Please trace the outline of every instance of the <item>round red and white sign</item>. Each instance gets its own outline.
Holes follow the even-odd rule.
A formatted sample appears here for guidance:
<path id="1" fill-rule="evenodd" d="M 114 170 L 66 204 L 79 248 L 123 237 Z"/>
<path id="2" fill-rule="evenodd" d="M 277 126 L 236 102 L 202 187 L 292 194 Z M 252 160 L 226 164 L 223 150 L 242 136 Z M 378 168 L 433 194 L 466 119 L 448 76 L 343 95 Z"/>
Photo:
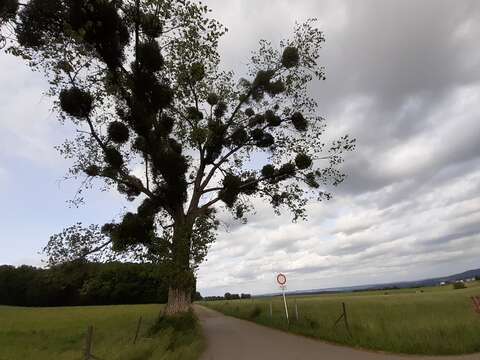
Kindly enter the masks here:
<path id="1" fill-rule="evenodd" d="M 276 278 L 278 284 L 282 286 L 284 286 L 286 284 L 287 280 L 285 275 L 281 273 L 279 273 Z"/>

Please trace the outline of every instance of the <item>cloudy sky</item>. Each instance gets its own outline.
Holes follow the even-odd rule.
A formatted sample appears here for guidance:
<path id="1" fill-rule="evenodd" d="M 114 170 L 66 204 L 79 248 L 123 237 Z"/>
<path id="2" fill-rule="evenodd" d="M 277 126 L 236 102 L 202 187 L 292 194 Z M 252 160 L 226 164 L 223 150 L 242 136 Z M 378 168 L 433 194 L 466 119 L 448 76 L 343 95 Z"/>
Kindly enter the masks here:
<path id="1" fill-rule="evenodd" d="M 311 204 L 308 209 L 309 221 L 293 224 L 288 216 L 277 217 L 261 202 L 247 225 L 232 223 L 225 217 L 221 232 L 199 272 L 199 288 L 203 294 L 222 294 L 226 291 L 260 293 L 275 291 L 274 274 L 280 271 L 287 273 L 290 289 L 320 288 L 414 279 L 443 275 L 480 267 L 480 46 L 480 1 L 404 0 L 296 0 L 208 0 L 214 15 L 230 29 L 220 45 L 225 66 L 242 75 L 250 53 L 261 37 L 276 42 L 288 35 L 295 23 L 315 16 L 327 39 L 320 60 L 327 70 L 327 80 L 313 84 L 311 91 L 319 103 L 319 114 L 328 119 L 328 137 L 347 133 L 357 138 L 357 151 L 348 157 L 344 167 L 349 177 L 336 191 L 334 200 Z M 0 264 L 41 264 L 39 252 L 50 235 L 77 221 L 88 224 L 108 221 L 120 213 L 126 202 L 113 193 L 93 191 L 87 195 L 85 207 L 69 208 L 65 201 L 72 198 L 79 184 L 71 181 L 60 181 L 69 165 L 53 149 L 69 131 L 58 124 L 55 114 L 50 112 L 51 100 L 41 94 L 47 86 L 41 75 L 30 72 L 22 62 L 4 54 L 0 54 Z"/>

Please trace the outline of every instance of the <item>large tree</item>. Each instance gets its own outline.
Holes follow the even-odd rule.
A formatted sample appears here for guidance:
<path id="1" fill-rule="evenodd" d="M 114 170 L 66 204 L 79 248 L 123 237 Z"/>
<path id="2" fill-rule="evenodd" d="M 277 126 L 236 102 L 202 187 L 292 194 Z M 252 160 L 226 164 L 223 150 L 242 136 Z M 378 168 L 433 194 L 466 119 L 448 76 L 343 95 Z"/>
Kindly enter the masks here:
<path id="1" fill-rule="evenodd" d="M 216 209 L 222 206 L 242 220 L 253 207 L 252 199 L 261 199 L 271 204 L 277 213 L 283 208 L 291 210 L 294 220 L 304 218 L 307 201 L 330 198 L 329 186 L 341 183 L 345 177 L 339 166 L 344 152 L 353 149 L 355 141 L 345 136 L 327 144 L 323 138 L 325 120 L 316 114 L 316 102 L 307 91 L 311 81 L 324 79 L 324 70 L 317 62 L 324 37 L 311 20 L 295 26 L 292 38 L 280 42 L 277 48 L 267 41 L 260 41 L 259 49 L 253 53 L 244 78 L 236 80 L 233 72 L 221 70 L 217 43 L 226 30 L 220 23 L 208 17 L 207 6 L 186 0 L 32 0 L 22 5 L 15 0 L 0 0 L 0 14 L 7 51 L 26 60 L 31 67 L 45 71 L 51 85 L 48 93 L 57 99 L 56 105 L 61 121 L 70 120 L 76 129 L 76 135 L 57 148 L 72 162 L 69 176 L 83 178 L 83 187 L 91 187 L 99 178 L 106 187 L 114 187 L 139 206 L 135 211 L 125 213 L 119 222 L 105 224 L 102 229 L 115 251 L 127 251 L 140 246 L 157 261 L 169 264 L 169 295 L 166 314 L 174 314 L 189 308 L 196 266 L 202 261 L 217 229 Z"/>

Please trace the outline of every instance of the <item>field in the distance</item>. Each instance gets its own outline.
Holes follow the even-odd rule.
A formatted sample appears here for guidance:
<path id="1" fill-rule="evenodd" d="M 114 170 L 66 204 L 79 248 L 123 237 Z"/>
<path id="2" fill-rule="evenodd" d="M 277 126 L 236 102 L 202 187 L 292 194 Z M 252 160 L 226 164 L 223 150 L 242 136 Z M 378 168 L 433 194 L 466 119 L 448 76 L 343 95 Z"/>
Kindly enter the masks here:
<path id="1" fill-rule="evenodd" d="M 163 329 L 155 335 L 146 336 L 147 331 L 154 323 L 160 313 L 162 305 L 128 305 L 120 306 L 65 307 L 61 308 L 27 308 L 0 306 L 0 360 L 52 360 L 78 360 L 83 359 L 82 355 L 85 344 L 85 333 L 88 325 L 94 325 L 93 342 L 93 354 L 101 360 L 136 360 L 159 359 L 163 360 L 180 359 L 192 360 L 197 358 L 203 347 L 203 343 L 198 329 L 191 329 L 181 333 L 176 332 L 171 328 Z M 142 316 L 141 336 L 135 346 L 133 343 L 139 316 Z"/>
<path id="2" fill-rule="evenodd" d="M 282 297 L 239 300 L 204 302 L 202 304 L 225 314 L 254 321 L 261 324 L 328 341 L 351 346 L 397 353 L 442 355 L 480 352 L 480 314 L 474 312 L 470 297 L 476 295 L 480 295 L 480 282 L 469 283 L 468 289 L 454 290 L 451 285 L 439 287 L 365 292 L 311 296 L 288 297 L 289 312 L 291 320 L 289 327 L 286 323 Z M 334 328 L 333 325 L 341 313 L 342 303 L 345 302 L 352 336 L 346 331 L 343 321 Z M 295 321 L 294 301 L 298 303 L 299 321 Z M 270 317 L 270 303 L 273 303 L 273 317 Z"/>

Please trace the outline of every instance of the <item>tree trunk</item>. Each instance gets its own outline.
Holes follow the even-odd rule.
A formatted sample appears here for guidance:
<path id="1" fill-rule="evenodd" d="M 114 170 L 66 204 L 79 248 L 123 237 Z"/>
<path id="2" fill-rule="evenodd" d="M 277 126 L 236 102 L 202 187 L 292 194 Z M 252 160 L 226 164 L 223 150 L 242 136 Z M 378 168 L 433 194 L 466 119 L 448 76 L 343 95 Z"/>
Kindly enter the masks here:
<path id="1" fill-rule="evenodd" d="M 191 307 L 192 292 L 195 284 L 195 278 L 193 272 L 190 268 L 190 256 L 191 238 L 193 226 L 193 222 L 187 220 L 183 218 L 175 222 L 173 237 L 173 241 L 172 266 L 169 272 L 169 285 L 168 300 L 165 312 L 166 316 L 171 316 L 188 311 Z"/>
<path id="2" fill-rule="evenodd" d="M 170 287 L 168 294 L 168 302 L 165 311 L 165 315 L 170 316 L 175 315 L 184 312 L 189 311 L 191 306 L 191 290 L 187 289 L 178 288 Z"/>

